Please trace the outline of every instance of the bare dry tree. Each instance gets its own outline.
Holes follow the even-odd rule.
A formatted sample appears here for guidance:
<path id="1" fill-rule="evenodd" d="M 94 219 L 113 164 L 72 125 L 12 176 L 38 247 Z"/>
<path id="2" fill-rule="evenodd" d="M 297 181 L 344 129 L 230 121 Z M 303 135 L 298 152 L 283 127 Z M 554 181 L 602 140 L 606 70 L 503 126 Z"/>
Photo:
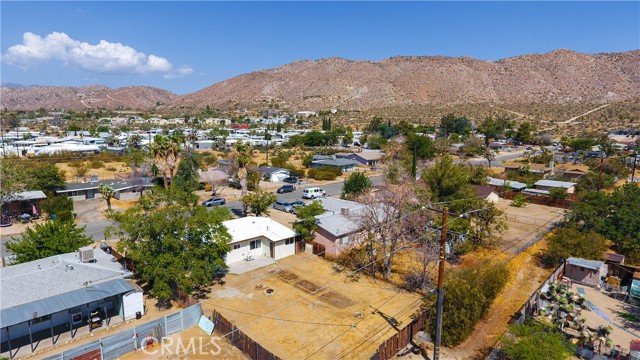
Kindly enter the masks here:
<path id="1" fill-rule="evenodd" d="M 200 179 L 211 187 L 213 197 L 219 194 L 220 189 L 224 187 L 228 182 L 228 174 L 220 170 L 214 169 L 209 170 L 200 172 Z"/>
<path id="2" fill-rule="evenodd" d="M 419 210 L 421 206 L 420 201 L 415 191 L 415 186 L 411 181 L 398 185 L 384 185 L 379 191 L 366 194 L 360 197 L 358 201 L 365 205 L 362 210 L 354 214 L 354 220 L 358 222 L 361 228 L 366 230 L 365 243 L 369 262 L 382 261 L 383 278 L 390 279 L 395 254 L 406 242 L 418 237 L 424 232 L 424 218 Z M 375 276 L 375 267 L 372 263 L 371 274 Z"/>

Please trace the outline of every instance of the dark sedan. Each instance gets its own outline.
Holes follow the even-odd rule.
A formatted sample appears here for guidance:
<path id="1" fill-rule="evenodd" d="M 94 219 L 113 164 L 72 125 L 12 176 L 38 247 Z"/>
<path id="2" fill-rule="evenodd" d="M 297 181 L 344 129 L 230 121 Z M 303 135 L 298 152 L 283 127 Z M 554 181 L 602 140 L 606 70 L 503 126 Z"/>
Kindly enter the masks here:
<path id="1" fill-rule="evenodd" d="M 284 185 L 279 188 L 278 188 L 276 192 L 279 194 L 291 192 L 295 191 L 295 187 L 293 185 L 287 184 L 288 185 Z"/>
<path id="2" fill-rule="evenodd" d="M 282 180 L 282 182 L 283 182 L 291 184 L 295 184 L 298 183 L 299 179 L 296 177 L 287 177 Z"/>

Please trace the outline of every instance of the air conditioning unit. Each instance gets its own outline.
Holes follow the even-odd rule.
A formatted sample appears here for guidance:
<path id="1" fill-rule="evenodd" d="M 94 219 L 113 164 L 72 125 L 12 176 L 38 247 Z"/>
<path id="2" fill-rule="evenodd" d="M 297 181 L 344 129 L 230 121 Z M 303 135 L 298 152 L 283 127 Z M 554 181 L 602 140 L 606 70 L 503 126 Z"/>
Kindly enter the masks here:
<path id="1" fill-rule="evenodd" d="M 82 263 L 86 263 L 95 261 L 94 255 L 94 251 L 93 247 L 87 246 L 89 247 L 84 247 L 79 249 L 79 258 Z"/>

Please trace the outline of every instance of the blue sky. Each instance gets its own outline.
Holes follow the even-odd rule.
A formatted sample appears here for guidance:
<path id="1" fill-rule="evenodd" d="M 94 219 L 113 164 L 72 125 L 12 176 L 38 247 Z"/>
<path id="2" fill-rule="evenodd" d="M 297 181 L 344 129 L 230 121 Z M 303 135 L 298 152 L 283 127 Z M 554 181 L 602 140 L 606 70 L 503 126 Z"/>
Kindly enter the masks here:
<path id="1" fill-rule="evenodd" d="M 135 85 L 157 86 L 180 94 L 192 92 L 222 80 L 255 70 L 270 68 L 298 60 L 317 59 L 336 56 L 351 59 L 376 61 L 397 55 L 429 55 L 466 56 L 488 60 L 496 60 L 528 53 L 541 53 L 563 48 L 589 53 L 626 51 L 640 49 L 640 2 L 299 2 L 15 2 L 2 0 L 1 5 L 1 81 L 24 84 L 76 86 L 102 84 L 112 87 Z"/>

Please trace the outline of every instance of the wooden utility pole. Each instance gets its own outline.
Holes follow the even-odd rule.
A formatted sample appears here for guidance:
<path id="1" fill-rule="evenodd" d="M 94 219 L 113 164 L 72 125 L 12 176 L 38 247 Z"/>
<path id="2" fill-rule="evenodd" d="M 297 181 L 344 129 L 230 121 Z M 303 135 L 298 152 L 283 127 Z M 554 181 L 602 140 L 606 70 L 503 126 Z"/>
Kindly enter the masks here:
<path id="1" fill-rule="evenodd" d="M 448 207 L 443 207 L 443 223 L 441 232 L 442 232 L 440 247 L 439 269 L 438 278 L 437 298 L 436 307 L 436 330 L 434 346 L 434 360 L 439 360 L 442 332 L 442 325 L 443 305 L 444 291 L 443 287 L 444 283 L 444 272 L 446 248 L 448 213 Z"/>

